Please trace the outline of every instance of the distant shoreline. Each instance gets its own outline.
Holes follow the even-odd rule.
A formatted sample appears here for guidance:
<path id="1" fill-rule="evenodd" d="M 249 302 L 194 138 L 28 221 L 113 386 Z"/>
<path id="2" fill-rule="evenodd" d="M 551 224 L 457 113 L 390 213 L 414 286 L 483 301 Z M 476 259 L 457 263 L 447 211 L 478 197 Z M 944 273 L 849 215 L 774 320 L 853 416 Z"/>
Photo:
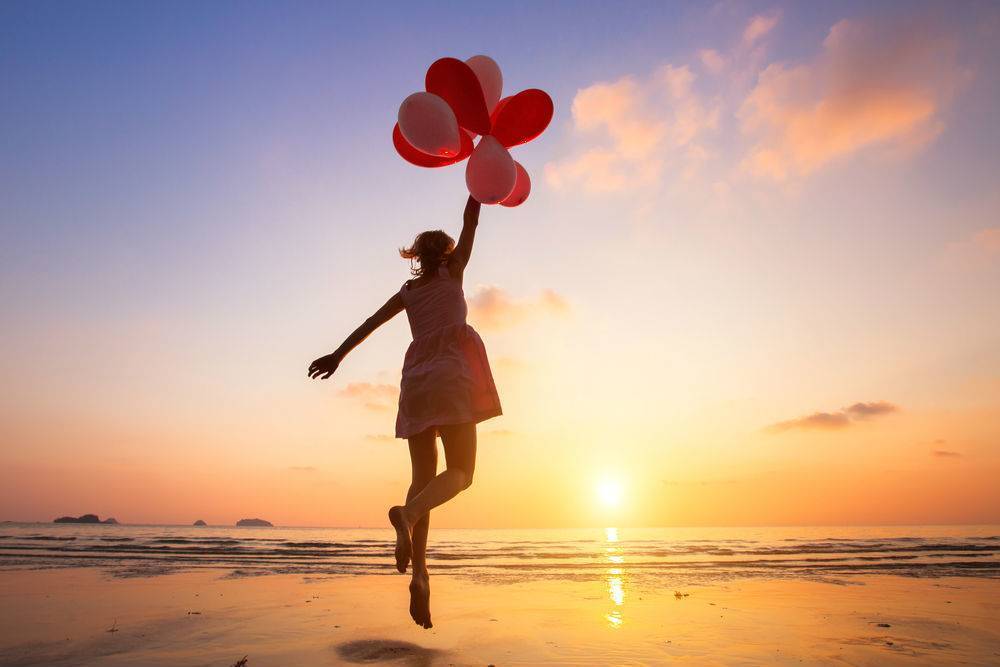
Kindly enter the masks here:
<path id="1" fill-rule="evenodd" d="M 978 523 L 900 523 L 878 524 L 764 524 L 742 525 L 688 525 L 666 526 L 620 524 L 613 522 L 588 526 L 533 526 L 525 527 L 507 526 L 487 527 L 457 526 L 435 527 L 435 530 L 491 530 L 506 531 L 601 530 L 610 527 L 622 529 L 653 530 L 729 530 L 780 529 L 793 530 L 797 529 L 816 530 L 898 528 L 959 528 L 964 527 L 975 528 L 1000 527 L 1000 519 L 996 522 Z M 79 523 L 57 524 L 50 520 L 23 521 L 19 520 L 0 520 L 0 525 L 101 525 L 110 526 L 183 528 L 192 527 L 193 523 L 134 523 L 119 520 L 116 524 L 93 523 Z M 273 528 L 312 530 L 367 530 L 388 528 L 388 524 L 343 526 L 311 525 L 289 525 L 273 523 Z M 232 528 L 236 525 L 235 521 L 231 523 L 207 523 L 204 527 Z"/>

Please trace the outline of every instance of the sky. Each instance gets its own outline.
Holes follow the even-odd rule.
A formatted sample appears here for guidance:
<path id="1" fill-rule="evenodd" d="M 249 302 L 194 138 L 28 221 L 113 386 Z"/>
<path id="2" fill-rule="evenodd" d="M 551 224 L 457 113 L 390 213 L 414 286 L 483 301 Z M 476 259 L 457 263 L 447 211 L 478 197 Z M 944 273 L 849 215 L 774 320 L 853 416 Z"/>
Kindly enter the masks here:
<path id="1" fill-rule="evenodd" d="M 479 426 L 479 456 L 474 486 L 434 514 L 435 526 L 498 527 L 1000 523 L 1000 45 L 1000 11 L 994 3 L 557 2 L 539 3 L 5 3 L 0 14 L 0 520 L 44 520 L 89 512 L 131 523 L 219 523 L 258 516 L 286 526 L 379 526 L 410 483 L 406 444 L 392 437 L 399 376 L 410 330 L 400 315 L 353 352 L 330 381 L 310 381 L 305 372 L 393 294 L 409 274 L 396 250 L 426 228 L 459 233 L 466 194 L 463 165 L 428 171 L 406 163 L 392 150 L 391 133 L 400 100 L 421 88 L 426 67 L 441 56 L 491 55 L 504 72 L 504 95 L 535 86 L 552 95 L 556 115 L 543 136 L 511 151 L 532 176 L 532 196 L 519 208 L 485 207 L 465 284 L 471 320 L 486 342 L 505 414 Z"/>

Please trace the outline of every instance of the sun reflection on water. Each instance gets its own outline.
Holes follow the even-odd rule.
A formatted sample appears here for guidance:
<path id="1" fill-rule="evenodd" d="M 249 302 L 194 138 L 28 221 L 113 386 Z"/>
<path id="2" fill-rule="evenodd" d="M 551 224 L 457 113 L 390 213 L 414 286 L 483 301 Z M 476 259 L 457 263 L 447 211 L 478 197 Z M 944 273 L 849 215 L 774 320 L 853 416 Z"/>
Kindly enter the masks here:
<path id="1" fill-rule="evenodd" d="M 624 621 L 624 617 L 621 608 L 624 604 L 626 592 L 624 572 L 620 565 L 624 564 L 624 557 L 621 547 L 617 544 L 619 540 L 618 529 L 613 527 L 605 528 L 606 539 L 605 556 L 611 566 L 607 571 L 607 589 L 609 597 L 614 607 L 604 616 L 610 627 L 616 629 L 621 627 Z"/>

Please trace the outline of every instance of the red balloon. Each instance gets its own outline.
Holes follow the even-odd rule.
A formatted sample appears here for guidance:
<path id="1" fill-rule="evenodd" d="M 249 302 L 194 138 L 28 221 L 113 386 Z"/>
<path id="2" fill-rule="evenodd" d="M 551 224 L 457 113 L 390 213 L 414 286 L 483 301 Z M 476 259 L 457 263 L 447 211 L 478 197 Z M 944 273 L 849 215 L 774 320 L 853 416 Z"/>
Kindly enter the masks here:
<path id="1" fill-rule="evenodd" d="M 440 96 L 450 105 L 456 116 L 460 126 L 481 135 L 489 134 L 491 125 L 490 117 L 478 77 L 469 65 L 461 60 L 446 57 L 435 61 L 428 69 L 425 79 L 425 87 L 427 92 Z"/>
<path id="2" fill-rule="evenodd" d="M 433 156 L 423 152 L 408 143 L 401 131 L 397 122 L 393 130 L 393 144 L 398 153 L 407 161 L 417 166 L 432 168 L 447 166 L 463 160 L 471 155 L 474 147 L 472 138 L 468 132 L 460 129 L 461 149 L 457 155 L 448 157 Z"/>
<path id="3" fill-rule="evenodd" d="M 543 132 L 551 120 L 553 113 L 553 103 L 548 94 L 538 89 L 527 89 L 499 102 L 493 116 L 491 134 L 505 147 L 509 148 L 532 140 Z"/>
<path id="4" fill-rule="evenodd" d="M 493 111 L 491 117 L 491 128 L 495 126 L 497 118 L 500 112 L 503 108 L 512 98 L 512 96 L 508 96 L 500 100 Z"/>
<path id="5" fill-rule="evenodd" d="M 514 187 L 510 194 L 504 199 L 500 201 L 500 206 L 511 207 L 515 207 L 520 205 L 528 198 L 531 188 L 531 184 L 530 177 L 525 169 L 518 161 L 514 162 L 517 172 Z"/>

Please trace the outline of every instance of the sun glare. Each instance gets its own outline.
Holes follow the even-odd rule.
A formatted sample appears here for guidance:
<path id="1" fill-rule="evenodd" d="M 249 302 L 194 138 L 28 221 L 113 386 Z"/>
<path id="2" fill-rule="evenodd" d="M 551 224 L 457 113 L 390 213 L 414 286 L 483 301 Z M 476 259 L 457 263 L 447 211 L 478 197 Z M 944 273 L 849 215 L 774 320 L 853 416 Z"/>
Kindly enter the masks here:
<path id="1" fill-rule="evenodd" d="M 612 508 L 620 506 L 622 502 L 624 494 L 624 489 L 622 483 L 616 480 L 603 480 L 596 486 L 597 497 L 601 505 L 605 507 Z"/>

